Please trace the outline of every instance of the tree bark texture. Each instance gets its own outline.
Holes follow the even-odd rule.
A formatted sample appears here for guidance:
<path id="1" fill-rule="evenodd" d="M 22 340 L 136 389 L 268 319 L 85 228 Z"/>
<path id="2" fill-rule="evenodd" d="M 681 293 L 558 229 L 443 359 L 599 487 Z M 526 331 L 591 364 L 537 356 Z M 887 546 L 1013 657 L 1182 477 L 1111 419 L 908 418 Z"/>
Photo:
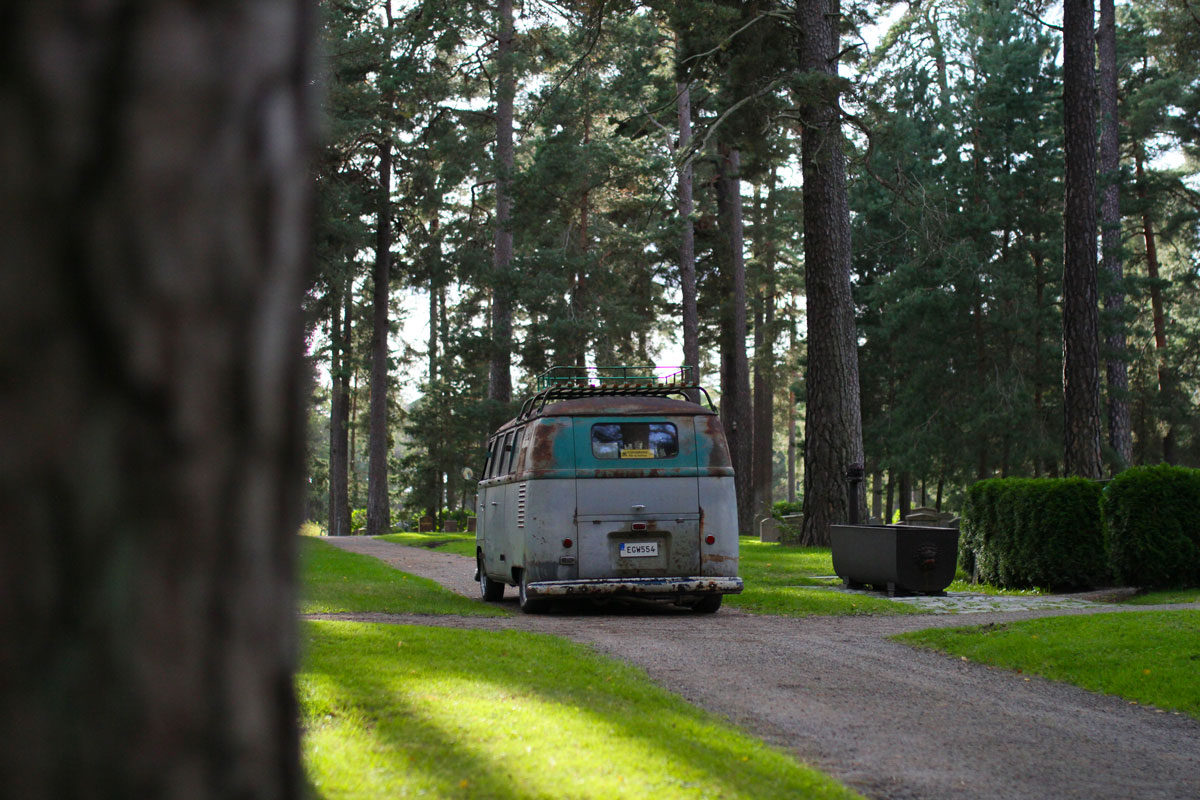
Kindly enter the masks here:
<path id="1" fill-rule="evenodd" d="M 769 176 L 765 208 L 761 209 L 757 228 L 761 253 L 762 270 L 760 292 L 761 300 L 755 333 L 756 346 L 754 368 L 753 425 L 753 519 L 755 523 L 771 513 L 774 457 L 774 410 L 775 376 L 774 347 L 776 334 L 775 317 L 775 264 L 776 250 L 773 237 L 775 210 L 775 171 L 772 167 Z"/>
<path id="2" fill-rule="evenodd" d="M 724 250 L 722 268 L 728 273 L 731 290 L 729 313 L 722 316 L 723 323 L 728 327 L 723 336 L 726 349 L 721 398 L 722 412 L 735 473 L 735 487 L 738 509 L 739 531 L 749 534 L 753 529 L 753 480 L 751 456 L 753 422 L 746 343 L 747 327 L 744 246 L 739 151 L 735 148 L 721 147 L 717 180 L 718 203 Z"/>
<path id="3" fill-rule="evenodd" d="M 799 0 L 796 10 L 800 66 L 805 78 L 798 90 L 802 132 L 805 279 L 807 300 L 808 356 L 804 475 L 804 519 L 802 544 L 825 545 L 829 540 L 829 526 L 849 518 L 845 475 L 851 463 L 864 464 L 861 421 L 856 332 L 850 280 L 850 225 L 836 81 L 839 4 L 834 0 Z M 865 505 L 861 487 L 856 500 L 861 512 Z"/>
<path id="4" fill-rule="evenodd" d="M 1162 294 L 1156 236 L 1149 210 L 1149 199 L 1145 190 L 1145 175 L 1144 171 L 1145 155 L 1143 146 L 1140 142 L 1135 145 L 1135 167 L 1139 201 L 1142 207 L 1142 232 L 1146 255 L 1147 276 L 1150 280 L 1151 308 L 1155 347 L 1158 363 L 1158 384 L 1161 408 L 1165 414 L 1170 412 L 1172 392 L 1172 378 L 1167 359 L 1165 327 L 1165 312 Z M 1162 421 L 1164 429 L 1162 439 L 1162 460 L 1173 465 L 1176 460 L 1174 449 L 1174 435 L 1171 423 L 1169 419 Z"/>
<path id="5" fill-rule="evenodd" d="M 796 421 L 795 417 L 796 403 L 795 394 L 789 389 L 788 398 L 789 405 L 788 412 L 788 441 L 787 464 L 787 478 L 788 482 L 787 499 L 789 503 L 794 503 L 796 499 L 795 493 L 796 477 Z"/>
<path id="6" fill-rule="evenodd" d="M 301 798 L 294 673 L 295 659 L 294 551 L 303 498 L 305 376 L 301 311 L 310 212 L 311 7 L 295 0 L 251 0 L 234 4 L 108 2 L 84 4 L 45 0 L 6 9 L 0 75 L 0 206 L 5 254 L 0 280 L 0 417 L 8 422 L 0 448 L 0 722 L 2 793 L 18 798 Z"/>
<path id="7" fill-rule="evenodd" d="M 1128 377 L 1125 357 L 1126 339 L 1121 318 L 1124 306 L 1123 270 L 1121 246 L 1119 122 L 1115 10 L 1114 0 L 1100 0 L 1099 28 L 1096 36 L 1099 68 L 1100 110 L 1100 167 L 1102 191 L 1101 206 L 1103 267 L 1108 276 L 1110 288 L 1105 297 L 1105 307 L 1112 327 L 1106 341 L 1106 365 L 1109 442 L 1116 460 L 1113 471 L 1118 472 L 1132 463 L 1132 430 L 1128 396 Z"/>
<path id="8" fill-rule="evenodd" d="M 701 383 L 699 347 L 699 326 L 697 300 L 697 285 L 695 261 L 693 175 L 693 166 L 690 152 L 691 140 L 691 116 L 689 83 L 677 83 L 678 151 L 683 156 L 679 166 L 678 189 L 678 201 L 681 231 L 679 262 L 681 284 L 683 355 L 685 365 L 691 366 L 693 371 L 691 378 L 697 384 Z"/>
<path id="9" fill-rule="evenodd" d="M 344 286 L 339 286 L 331 298 L 331 393 L 329 474 L 330 496 L 328 533 L 332 536 L 341 536 L 350 534 L 350 515 L 348 481 L 349 366 L 351 333 L 352 301 L 352 287 L 348 279 Z"/>
<path id="10" fill-rule="evenodd" d="M 512 323 L 511 263 L 513 256 L 511 177 L 514 169 L 513 122 L 515 91 L 515 67 L 513 61 L 514 20 L 512 0 L 499 0 L 497 7 L 498 24 L 496 122 L 497 132 L 495 150 L 496 202 L 491 319 L 492 343 L 488 398 L 501 403 L 510 403 L 512 394 L 511 375 Z"/>
<path id="11" fill-rule="evenodd" d="M 1094 78 L 1093 0 L 1064 0 L 1064 34 L 1064 134 L 1066 195 L 1064 221 L 1063 337 L 1064 449 L 1066 474 L 1096 479 L 1102 477 L 1099 377 L 1099 349 L 1096 240 L 1096 124 Z"/>
<path id="12" fill-rule="evenodd" d="M 388 350 L 391 244 L 391 198 L 392 152 L 390 134 L 385 132 L 379 144 L 379 176 L 375 262 L 373 270 L 373 297 L 368 447 L 367 534 L 373 536 L 384 535 L 390 532 L 390 512 L 387 463 L 388 445 Z"/>

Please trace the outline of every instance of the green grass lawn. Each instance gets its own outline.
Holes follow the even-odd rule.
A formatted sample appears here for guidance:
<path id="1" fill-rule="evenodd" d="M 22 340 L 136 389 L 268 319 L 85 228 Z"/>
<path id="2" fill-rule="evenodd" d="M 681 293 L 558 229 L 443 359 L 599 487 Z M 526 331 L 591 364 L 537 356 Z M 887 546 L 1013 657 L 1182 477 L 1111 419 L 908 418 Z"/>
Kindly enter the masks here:
<path id="1" fill-rule="evenodd" d="M 378 537 L 382 540 L 408 546 L 425 547 L 459 555 L 474 557 L 475 553 L 475 533 L 449 533 L 433 532 L 429 533 L 403 532 Z"/>
<path id="2" fill-rule="evenodd" d="M 1158 591 L 1135 595 L 1125 602 L 1134 605 L 1154 605 L 1184 603 L 1200 603 L 1200 587 L 1191 589 L 1182 589 Z"/>
<path id="3" fill-rule="evenodd" d="M 930 647 L 971 660 L 1071 683 L 1092 691 L 1115 695 L 1143 704 L 1178 711 L 1200 718 L 1200 610 L 1181 610 L 1054 617 L 996 626 L 919 631 L 898 636 L 897 640 L 916 646 Z"/>
<path id="4" fill-rule="evenodd" d="M 739 595 L 727 595 L 724 601 L 727 605 L 755 613 L 792 616 L 920 613 L 910 606 L 879 597 L 840 593 L 814 587 L 841 585 L 835 577 L 829 548 L 802 547 L 762 542 L 749 538 L 741 538 L 739 572 L 745 583 L 745 591 Z"/>
<path id="5" fill-rule="evenodd" d="M 438 798 L 800 798 L 857 797 L 839 784 L 651 683 L 643 672 L 556 637 L 519 632 L 489 632 L 335 622 L 310 622 L 303 625 L 305 660 L 297 681 L 302 711 L 303 747 L 308 777 L 317 794 L 325 800 L 423 795 Z"/>
<path id="6" fill-rule="evenodd" d="M 454 594 L 433 581 L 401 572 L 372 557 L 346 552 L 318 539 L 301 537 L 302 590 L 299 609 L 301 613 L 329 613 L 364 612 L 479 615 L 495 616 L 508 614 L 505 610 Z"/>

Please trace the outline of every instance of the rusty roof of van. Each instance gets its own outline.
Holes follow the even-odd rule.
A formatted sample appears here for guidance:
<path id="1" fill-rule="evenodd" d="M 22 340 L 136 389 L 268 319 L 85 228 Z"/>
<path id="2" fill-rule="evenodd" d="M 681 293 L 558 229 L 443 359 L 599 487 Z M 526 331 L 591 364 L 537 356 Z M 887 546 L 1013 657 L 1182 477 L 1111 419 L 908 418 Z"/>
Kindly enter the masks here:
<path id="1" fill-rule="evenodd" d="M 716 412 L 700 404 L 666 397 L 642 396 L 624 396 L 605 395 L 548 402 L 526 414 L 512 419 L 500 426 L 496 432 L 501 432 L 531 419 L 552 416 L 715 416 Z"/>
<path id="2" fill-rule="evenodd" d="M 573 399 L 548 403 L 539 416 L 630 416 L 711 415 L 715 412 L 699 404 L 677 399 L 662 397 L 630 396 L 602 396 Z"/>

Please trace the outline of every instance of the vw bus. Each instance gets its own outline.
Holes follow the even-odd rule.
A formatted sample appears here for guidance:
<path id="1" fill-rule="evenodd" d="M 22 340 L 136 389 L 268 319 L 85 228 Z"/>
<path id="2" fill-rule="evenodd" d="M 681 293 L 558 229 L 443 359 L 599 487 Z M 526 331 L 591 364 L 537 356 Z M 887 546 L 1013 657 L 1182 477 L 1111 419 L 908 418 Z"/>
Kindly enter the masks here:
<path id="1" fill-rule="evenodd" d="M 487 458 L 478 487 L 477 576 L 484 600 L 501 600 L 507 585 L 517 586 L 521 610 L 537 611 L 556 598 L 637 597 L 668 601 L 708 614 L 719 610 L 723 595 L 743 591 L 738 572 L 738 532 L 733 470 L 723 429 L 709 399 L 707 408 L 692 400 L 708 393 L 682 379 L 686 369 L 663 376 L 660 368 L 555 368 L 538 377 L 538 392 L 524 401 L 519 414 L 490 436 Z"/>

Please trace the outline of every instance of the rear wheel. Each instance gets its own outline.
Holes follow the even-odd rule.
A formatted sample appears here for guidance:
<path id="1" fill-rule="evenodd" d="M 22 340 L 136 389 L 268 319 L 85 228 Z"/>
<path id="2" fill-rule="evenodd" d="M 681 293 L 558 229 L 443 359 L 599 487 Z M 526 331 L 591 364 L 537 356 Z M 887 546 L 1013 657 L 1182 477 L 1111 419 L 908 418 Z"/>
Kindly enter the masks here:
<path id="1" fill-rule="evenodd" d="M 717 594 L 711 594 L 703 597 L 692 606 L 693 610 L 699 613 L 711 614 L 719 610 L 722 604 L 723 595 Z"/>
<path id="2" fill-rule="evenodd" d="M 538 599 L 529 597 L 527 591 L 527 582 L 526 572 L 522 569 L 519 582 L 519 605 L 522 611 L 526 613 L 539 613 L 545 610 L 547 601 L 543 599 Z"/>
<path id="3" fill-rule="evenodd" d="M 500 601 L 503 597 L 505 586 L 503 582 L 494 581 L 487 576 L 484 566 L 482 557 L 478 557 L 478 563 L 479 581 L 482 599 L 489 602 Z"/>

